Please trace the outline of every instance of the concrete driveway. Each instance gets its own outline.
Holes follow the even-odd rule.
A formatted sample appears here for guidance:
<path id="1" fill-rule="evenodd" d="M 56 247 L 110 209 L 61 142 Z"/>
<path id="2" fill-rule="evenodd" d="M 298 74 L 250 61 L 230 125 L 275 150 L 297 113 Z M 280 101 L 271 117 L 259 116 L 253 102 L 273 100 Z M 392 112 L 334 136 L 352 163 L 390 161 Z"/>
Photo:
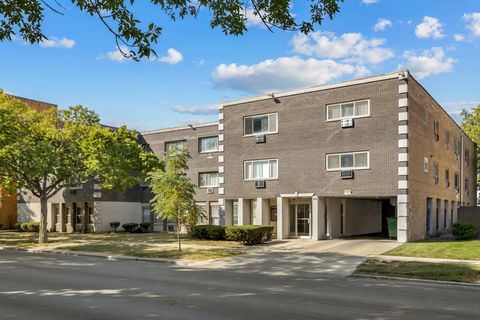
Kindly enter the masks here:
<path id="1" fill-rule="evenodd" d="M 376 238 L 345 238 L 339 239 L 319 241 L 307 240 L 294 240 L 278 241 L 262 246 L 256 247 L 252 250 L 252 254 L 239 256 L 222 260 L 197 264 L 195 268 L 218 269 L 230 270 L 241 273 L 253 273 L 269 275 L 278 275 L 287 276 L 310 273 L 342 277 L 351 275 L 356 268 L 360 264 L 370 255 L 377 255 L 401 245 L 395 241 Z"/>

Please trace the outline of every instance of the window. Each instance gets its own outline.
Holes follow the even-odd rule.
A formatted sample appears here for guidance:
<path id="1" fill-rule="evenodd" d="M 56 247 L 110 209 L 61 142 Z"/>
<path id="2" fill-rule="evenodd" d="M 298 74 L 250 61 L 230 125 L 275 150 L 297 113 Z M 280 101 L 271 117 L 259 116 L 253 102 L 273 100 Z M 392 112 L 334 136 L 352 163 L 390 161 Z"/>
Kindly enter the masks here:
<path id="1" fill-rule="evenodd" d="M 218 151 L 218 136 L 211 136 L 213 137 L 209 137 L 199 138 L 199 152 L 202 153 L 209 153 Z"/>
<path id="2" fill-rule="evenodd" d="M 278 128 L 277 116 L 277 113 L 254 116 L 244 117 L 244 135 L 250 135 L 267 134 L 276 133 Z"/>
<path id="3" fill-rule="evenodd" d="M 217 187 L 219 186 L 218 177 L 218 172 L 208 172 L 204 173 L 200 173 L 199 176 L 199 187 L 204 188 L 213 187 Z"/>
<path id="4" fill-rule="evenodd" d="M 469 162 L 470 158 L 470 152 L 468 148 L 465 148 L 464 155 L 464 159 L 468 167 L 470 160 Z"/>
<path id="5" fill-rule="evenodd" d="M 457 191 L 458 193 L 460 183 L 459 178 L 459 174 L 455 172 L 454 177 L 454 187 Z"/>
<path id="6" fill-rule="evenodd" d="M 427 122 L 428 124 L 429 116 L 427 112 L 424 112 L 423 116 L 423 120 L 426 124 Z"/>
<path id="7" fill-rule="evenodd" d="M 82 208 L 77 207 L 76 210 L 76 223 L 78 224 L 82 224 L 83 222 L 83 212 Z"/>
<path id="8" fill-rule="evenodd" d="M 364 117 L 369 116 L 370 112 L 370 100 L 364 100 L 360 101 L 329 105 L 327 107 L 327 121 L 339 120 L 345 118 L 353 118 Z"/>
<path id="9" fill-rule="evenodd" d="M 468 197 L 470 193 L 469 180 L 467 177 L 464 177 L 464 189 L 467 195 Z"/>
<path id="10" fill-rule="evenodd" d="M 450 186 L 449 175 L 449 170 L 447 167 L 445 170 L 445 179 L 446 187 L 449 187 Z"/>
<path id="11" fill-rule="evenodd" d="M 251 223 L 252 225 L 256 225 L 257 223 L 257 215 L 256 217 L 257 211 L 257 201 L 255 200 L 251 200 L 251 206 L 250 210 L 251 214 Z"/>
<path id="12" fill-rule="evenodd" d="M 450 147 L 450 134 L 448 128 L 445 132 L 445 143 L 446 149 L 449 149 Z"/>
<path id="13" fill-rule="evenodd" d="M 439 141 L 439 122 L 438 120 L 434 120 L 434 133 L 435 141 Z"/>
<path id="14" fill-rule="evenodd" d="M 89 224 L 93 224 L 94 222 L 94 208 L 92 207 L 88 207 L 88 218 Z"/>
<path id="15" fill-rule="evenodd" d="M 454 144 L 454 150 L 456 157 L 457 161 L 460 157 L 460 150 L 461 146 L 460 145 L 460 141 L 459 139 L 455 139 Z"/>
<path id="16" fill-rule="evenodd" d="M 238 201 L 233 201 L 233 219 L 232 223 L 235 227 L 236 226 L 239 224 L 238 218 Z"/>
<path id="17" fill-rule="evenodd" d="M 257 180 L 274 179 L 278 179 L 278 159 L 270 159 L 268 160 L 260 160 L 244 161 L 244 180 Z"/>
<path id="18" fill-rule="evenodd" d="M 337 170 L 360 169 L 369 169 L 369 151 L 364 151 L 362 152 L 358 152 L 335 154 L 330 154 L 326 155 L 327 170 Z"/>
<path id="19" fill-rule="evenodd" d="M 178 148 L 186 147 L 186 140 L 175 140 L 177 141 L 173 141 L 165 142 L 165 151 L 166 151 L 172 146 L 174 146 Z"/>
<path id="20" fill-rule="evenodd" d="M 433 175 L 435 184 L 438 184 L 439 180 L 439 168 L 438 163 L 435 162 L 433 166 Z"/>
<path id="21" fill-rule="evenodd" d="M 429 172 L 429 159 L 428 157 L 424 157 L 424 172 L 427 173 Z"/>

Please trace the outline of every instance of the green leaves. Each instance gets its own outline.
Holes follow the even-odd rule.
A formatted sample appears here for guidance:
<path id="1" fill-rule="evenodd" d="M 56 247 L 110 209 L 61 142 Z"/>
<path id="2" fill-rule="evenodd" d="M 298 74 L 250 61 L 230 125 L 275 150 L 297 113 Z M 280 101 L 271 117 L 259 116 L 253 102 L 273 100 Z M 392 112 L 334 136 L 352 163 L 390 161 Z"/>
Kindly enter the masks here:
<path id="1" fill-rule="evenodd" d="M 188 150 L 185 148 L 178 148 L 172 145 L 164 156 L 163 161 L 165 168 L 152 171 L 148 176 L 147 181 L 154 195 L 152 201 L 153 209 L 162 217 L 171 220 L 178 220 L 180 224 L 191 226 L 197 224 L 204 216 L 203 210 L 196 204 L 194 199 L 195 193 L 195 186 L 191 179 L 186 176 L 186 172 L 188 168 L 187 162 L 190 157 Z"/>
<path id="2" fill-rule="evenodd" d="M 462 120 L 461 125 L 462 128 L 469 137 L 473 140 L 476 145 L 477 149 L 476 151 L 477 155 L 477 170 L 480 170 L 480 105 L 477 106 L 470 111 L 463 109 L 461 113 Z M 477 180 L 480 185 L 480 175 L 477 175 Z"/>
<path id="3" fill-rule="evenodd" d="M 204 7 L 210 14 L 210 24 L 212 28 L 219 28 L 227 35 L 242 35 L 247 29 L 247 13 L 251 13 L 260 19 L 269 30 L 278 29 L 293 31 L 300 31 L 306 34 L 313 31 L 316 25 L 320 25 L 325 17 L 332 19 L 335 14 L 339 12 L 339 4 L 344 0 L 311 0 L 301 3 L 294 3 L 296 7 L 309 6 L 310 16 L 306 20 L 297 19 L 292 11 L 293 1 L 289 0 L 150 0 L 151 5 L 158 7 L 159 11 L 172 20 L 183 19 L 190 16 L 196 17 Z M 137 61 L 145 57 L 157 56 L 154 47 L 163 29 L 153 22 L 143 23 L 135 17 L 135 0 L 70 0 L 80 10 L 100 20 L 106 29 L 114 36 L 117 46 L 122 54 L 127 58 Z M 63 7 L 40 0 L 24 1 L 18 0 L 0 1 L 0 41 L 13 39 L 17 32 L 23 39 L 31 43 L 38 43 L 46 38 L 43 28 L 43 10 L 46 8 L 62 15 L 66 11 Z M 125 46 L 128 50 L 121 50 Z"/>
<path id="4" fill-rule="evenodd" d="M 145 151 L 142 145 L 138 143 L 138 136 L 136 132 L 122 127 L 118 129 L 102 126 L 97 115 L 92 111 L 78 105 L 65 110 L 50 109 L 45 111 L 38 111 L 31 109 L 23 103 L 0 92 L 0 185 L 8 189 L 14 186 L 29 189 L 35 196 L 50 198 L 60 190 L 73 184 L 81 183 L 94 177 L 98 179 L 105 190 L 123 190 L 143 181 L 147 170 L 160 167 L 160 162 L 150 151 Z"/>

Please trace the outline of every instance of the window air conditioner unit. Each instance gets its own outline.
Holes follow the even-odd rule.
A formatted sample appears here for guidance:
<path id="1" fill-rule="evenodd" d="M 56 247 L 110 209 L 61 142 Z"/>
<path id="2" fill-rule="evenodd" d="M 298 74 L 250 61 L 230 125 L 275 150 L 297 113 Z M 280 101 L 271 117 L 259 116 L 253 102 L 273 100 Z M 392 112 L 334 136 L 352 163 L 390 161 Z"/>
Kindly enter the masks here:
<path id="1" fill-rule="evenodd" d="M 344 128 L 349 128 L 354 127 L 354 122 L 353 118 L 345 118 L 347 119 L 342 119 L 341 122 L 341 127 Z"/>
<path id="2" fill-rule="evenodd" d="M 258 135 L 256 136 L 255 137 L 255 142 L 258 143 L 265 143 L 266 141 L 266 135 Z"/>
<path id="3" fill-rule="evenodd" d="M 257 189 L 261 189 L 265 188 L 266 184 L 264 180 L 258 180 L 260 181 L 255 181 L 255 186 Z"/>
<path id="4" fill-rule="evenodd" d="M 208 189 L 207 187 L 207 193 L 209 194 L 213 194 L 214 192 L 214 188 L 213 187 L 209 187 Z"/>
<path id="5" fill-rule="evenodd" d="M 353 170 L 344 170 L 343 172 L 342 170 L 340 175 L 342 179 L 352 179 L 354 178 L 354 174 Z"/>

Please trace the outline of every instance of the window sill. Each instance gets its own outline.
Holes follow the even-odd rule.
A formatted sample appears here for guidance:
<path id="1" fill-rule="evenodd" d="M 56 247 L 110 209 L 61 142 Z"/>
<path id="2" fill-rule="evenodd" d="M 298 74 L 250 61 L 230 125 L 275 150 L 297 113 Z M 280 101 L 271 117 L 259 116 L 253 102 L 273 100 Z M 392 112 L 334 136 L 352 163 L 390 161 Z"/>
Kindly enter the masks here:
<path id="1" fill-rule="evenodd" d="M 351 171 L 364 170 L 369 170 L 372 168 L 368 167 L 363 167 L 365 168 L 350 168 L 334 169 L 325 169 L 325 171 L 330 172 L 337 172 L 346 171 L 353 170 Z"/>
<path id="2" fill-rule="evenodd" d="M 259 133 L 253 134 L 243 135 L 244 138 L 248 137 L 252 137 L 265 135 L 269 135 L 278 134 L 278 131 L 274 132 Z"/>
<path id="3" fill-rule="evenodd" d="M 325 120 L 325 122 L 337 122 L 347 119 L 354 119 L 369 118 L 372 116 L 369 114 L 370 115 L 360 116 L 344 117 L 340 118 Z"/>

